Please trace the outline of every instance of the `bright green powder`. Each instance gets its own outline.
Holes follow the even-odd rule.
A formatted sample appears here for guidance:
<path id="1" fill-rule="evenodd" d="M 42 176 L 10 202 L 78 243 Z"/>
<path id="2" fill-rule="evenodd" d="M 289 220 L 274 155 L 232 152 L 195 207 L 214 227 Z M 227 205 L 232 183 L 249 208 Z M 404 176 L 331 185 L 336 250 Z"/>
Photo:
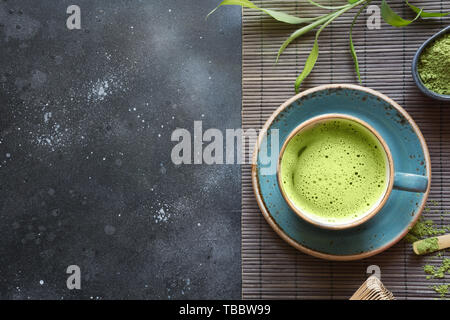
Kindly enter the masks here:
<path id="1" fill-rule="evenodd" d="M 447 33 L 436 40 L 431 44 L 427 46 L 419 57 L 418 70 L 421 79 L 424 85 L 429 89 L 439 94 L 450 95 L 450 33 Z"/>
<path id="2" fill-rule="evenodd" d="M 426 237 L 439 235 L 444 234 L 450 229 L 446 226 L 439 228 L 435 226 L 432 220 L 425 220 L 421 218 L 418 221 L 405 237 L 405 241 L 412 243 Z"/>
<path id="3" fill-rule="evenodd" d="M 448 284 L 442 284 L 444 285 L 439 285 L 431 287 L 438 293 L 439 293 L 441 298 L 445 298 L 448 292 L 450 285 Z"/>
<path id="4" fill-rule="evenodd" d="M 411 243 L 428 237 L 446 233 L 450 230 L 450 226 L 446 225 L 439 227 L 432 222 L 434 221 L 421 218 L 419 220 L 406 236 L 405 240 Z M 437 257 L 442 259 L 439 264 L 434 265 L 426 264 L 423 268 L 424 272 L 427 274 L 426 279 L 444 279 L 450 272 L 450 259 L 442 256 L 442 251 L 436 255 Z M 449 284 L 443 284 L 430 287 L 444 299 L 448 293 Z M 433 206 L 439 206 L 438 202 L 434 200 L 429 200 Z M 430 213 L 430 208 L 426 207 L 423 213 Z"/>
<path id="5" fill-rule="evenodd" d="M 323 121 L 305 129 L 291 139 L 285 150 L 281 162 L 280 173 L 284 191 L 297 208 L 326 223 L 345 223 L 351 221 L 363 215 L 375 206 L 387 188 L 387 164 L 386 155 L 378 139 L 367 129 L 355 121 L 343 119 L 332 119 Z"/>
<path id="6" fill-rule="evenodd" d="M 445 278 L 445 275 L 450 272 L 450 259 L 448 258 L 444 258 L 441 265 L 440 266 L 426 265 L 424 267 L 424 272 L 428 274 L 427 279 L 434 279 L 436 278 L 441 279 Z"/>
<path id="7" fill-rule="evenodd" d="M 438 240 L 436 237 L 432 237 L 432 238 L 425 239 L 417 243 L 416 248 L 419 254 L 431 253 L 439 249 L 439 245 Z"/>
<path id="8" fill-rule="evenodd" d="M 424 268 L 424 272 L 428 274 L 427 279 L 443 279 L 450 271 L 450 259 L 448 258 L 444 258 L 441 265 L 437 267 L 432 265 L 425 265 Z M 442 298 L 445 298 L 448 292 L 449 284 L 442 284 L 444 285 L 439 285 L 431 287 L 437 292 L 438 293 L 439 293 Z"/>

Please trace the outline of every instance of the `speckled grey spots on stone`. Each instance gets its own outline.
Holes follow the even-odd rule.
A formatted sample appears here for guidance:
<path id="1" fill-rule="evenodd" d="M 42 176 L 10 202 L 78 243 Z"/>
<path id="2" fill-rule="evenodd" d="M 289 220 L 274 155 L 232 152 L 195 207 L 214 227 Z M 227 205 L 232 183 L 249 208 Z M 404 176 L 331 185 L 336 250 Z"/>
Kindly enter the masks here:
<path id="1" fill-rule="evenodd" d="M 29 299 L 96 299 L 129 298 L 143 299 L 218 298 L 240 298 L 240 167 L 232 165 L 206 165 L 176 166 L 171 163 L 171 132 L 178 127 L 193 130 L 193 121 L 202 120 L 204 129 L 240 127 L 240 51 L 240 8 L 226 8 L 205 21 L 205 15 L 217 4 L 208 0 L 191 2 L 170 0 L 160 1 L 80 0 L 76 3 L 82 9 L 82 29 L 69 31 L 65 23 L 68 1 L 2 0 L 0 4 L 0 197 L 0 233 L 2 237 L 0 273 L 0 298 Z M 80 265 L 82 275 L 82 290 L 66 290 L 67 265 Z"/>
<path id="2" fill-rule="evenodd" d="M 17 7 L 13 5 L 14 8 L 10 7 L 8 3 L 0 3 L 0 22 L 2 23 L 3 29 L 4 41 L 7 42 L 11 39 L 20 40 L 27 40 L 31 38 L 37 34 L 41 26 L 40 22 L 32 18 L 21 9 L 17 9 Z"/>
<path id="3" fill-rule="evenodd" d="M 114 234 L 116 230 L 114 226 L 108 225 L 106 225 L 104 229 L 105 233 L 108 235 L 112 235 Z"/>
<path id="4" fill-rule="evenodd" d="M 31 82 L 31 88 L 34 89 L 38 89 L 42 87 L 46 83 L 47 79 L 47 74 L 39 70 L 34 70 L 32 73 L 31 79 L 30 84 Z"/>

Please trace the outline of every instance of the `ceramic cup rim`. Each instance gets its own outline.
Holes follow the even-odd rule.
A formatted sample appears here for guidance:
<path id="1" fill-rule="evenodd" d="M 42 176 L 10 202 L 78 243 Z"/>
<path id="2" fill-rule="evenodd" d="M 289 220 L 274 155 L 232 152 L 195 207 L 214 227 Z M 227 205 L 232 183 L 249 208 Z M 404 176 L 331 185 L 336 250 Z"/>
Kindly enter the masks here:
<path id="1" fill-rule="evenodd" d="M 293 129 L 284 142 L 279 154 L 276 173 L 277 173 L 278 186 L 284 199 L 288 205 L 299 217 L 312 224 L 321 228 L 335 230 L 341 230 L 355 227 L 364 223 L 375 216 L 379 212 L 386 202 L 392 192 L 394 181 L 394 165 L 391 152 L 387 144 L 378 132 L 370 125 L 366 122 L 356 117 L 346 114 L 332 113 L 328 113 L 311 118 L 303 122 L 294 129 Z M 387 187 L 382 195 L 378 200 L 378 205 L 357 219 L 351 221 L 346 223 L 338 224 L 327 224 L 314 219 L 309 215 L 301 210 L 293 204 L 284 190 L 281 175 L 281 162 L 286 148 L 290 141 L 300 132 L 314 124 L 328 120 L 332 120 L 335 119 L 343 119 L 353 121 L 361 125 L 371 132 L 378 140 L 382 146 L 387 158 L 388 171 L 387 176 L 389 180 Z"/>

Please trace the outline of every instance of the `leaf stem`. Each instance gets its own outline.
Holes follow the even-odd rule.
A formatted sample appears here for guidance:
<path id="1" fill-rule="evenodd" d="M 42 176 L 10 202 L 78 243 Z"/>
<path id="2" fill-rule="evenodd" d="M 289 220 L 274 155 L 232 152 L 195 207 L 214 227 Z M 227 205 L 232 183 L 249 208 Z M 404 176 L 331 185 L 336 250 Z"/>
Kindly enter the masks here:
<path id="1" fill-rule="evenodd" d="M 297 78 L 295 84 L 295 90 L 298 94 L 300 86 L 302 82 L 309 74 L 312 70 L 317 60 L 319 52 L 318 41 L 319 36 L 322 30 L 326 28 L 331 22 L 346 12 L 359 5 L 370 0 L 360 0 L 344 8 L 333 13 L 329 19 L 320 27 L 316 33 L 314 44 L 310 54 L 307 59 L 305 63 L 304 69 L 303 69 L 301 74 Z"/>
<path id="2" fill-rule="evenodd" d="M 325 6 L 318 3 L 312 0 L 306 0 L 310 3 L 315 6 L 323 9 L 334 10 L 341 9 L 347 6 L 348 4 L 343 5 L 339 6 Z"/>
<path id="3" fill-rule="evenodd" d="M 349 40 L 350 50 L 353 60 L 354 60 L 355 70 L 356 71 L 359 83 L 362 84 L 360 73 L 359 66 L 358 58 L 356 52 L 353 42 L 352 34 L 353 28 L 357 20 L 357 19 L 364 9 L 369 5 L 372 0 L 368 0 L 360 9 L 353 19 L 350 29 L 349 36 Z"/>
<path id="4" fill-rule="evenodd" d="M 335 14 L 331 13 L 321 16 L 320 19 L 316 21 L 297 30 L 293 33 L 284 41 L 279 50 L 276 58 L 276 62 L 274 63 L 277 63 L 281 54 L 291 42 L 300 36 L 310 31 L 320 25 L 321 25 L 328 20 Z"/>

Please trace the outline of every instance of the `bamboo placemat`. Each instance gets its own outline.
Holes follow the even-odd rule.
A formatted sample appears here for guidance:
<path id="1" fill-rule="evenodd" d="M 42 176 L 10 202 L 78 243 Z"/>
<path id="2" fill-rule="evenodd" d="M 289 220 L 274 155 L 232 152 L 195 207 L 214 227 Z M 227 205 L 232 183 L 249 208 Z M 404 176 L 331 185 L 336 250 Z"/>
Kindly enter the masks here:
<path id="1" fill-rule="evenodd" d="M 366 268 L 371 265 L 379 265 L 383 284 L 399 299 L 434 299 L 439 297 L 430 286 L 449 283 L 449 278 L 437 280 L 427 280 L 422 265 L 436 263 L 441 260 L 432 255 L 428 258 L 414 256 L 409 243 L 402 241 L 382 254 L 364 260 L 349 262 L 331 262 L 311 257 L 289 246 L 273 231 L 263 218 L 254 197 L 251 182 L 251 168 L 248 164 L 242 166 L 242 291 L 243 299 L 348 299 L 367 277 Z M 432 165 L 432 183 L 426 216 L 440 225 L 450 225 L 450 213 L 442 217 L 441 213 L 450 211 L 450 105 L 425 98 L 414 85 L 410 70 L 413 55 L 422 42 L 434 33 L 450 23 L 450 18 L 420 21 L 403 28 L 394 28 L 382 22 L 380 30 L 367 30 L 366 25 L 367 15 L 362 13 L 354 30 L 354 39 L 359 58 L 363 85 L 378 90 L 392 98 L 407 110 L 418 124 L 429 146 Z M 296 28 L 278 22 L 254 10 L 244 9 L 242 35 L 243 46 L 242 79 L 243 91 L 242 121 L 244 130 L 251 128 L 260 129 L 273 111 L 283 102 L 294 95 L 293 84 L 312 46 L 314 32 L 300 38 L 285 51 L 278 64 L 274 63 L 277 51 L 284 39 Z M 319 41 L 320 55 L 317 65 L 303 85 L 303 89 L 329 83 L 357 83 L 348 46 L 348 30 L 354 14 L 345 14 L 323 31 Z M 278 1 L 254 1 L 260 6 L 284 11 L 295 15 L 310 16 L 319 11 L 304 0 Z M 418 6 L 424 4 L 429 11 L 450 10 L 450 1 L 422 1 L 410 1 Z M 405 7 L 404 1 L 388 1 L 396 12 L 406 18 L 411 17 L 409 9 Z M 253 151 L 253 145 L 244 147 L 247 153 Z M 328 4 L 338 3 L 343 1 L 329 1 Z M 381 1 L 372 1 L 379 5 Z"/>

